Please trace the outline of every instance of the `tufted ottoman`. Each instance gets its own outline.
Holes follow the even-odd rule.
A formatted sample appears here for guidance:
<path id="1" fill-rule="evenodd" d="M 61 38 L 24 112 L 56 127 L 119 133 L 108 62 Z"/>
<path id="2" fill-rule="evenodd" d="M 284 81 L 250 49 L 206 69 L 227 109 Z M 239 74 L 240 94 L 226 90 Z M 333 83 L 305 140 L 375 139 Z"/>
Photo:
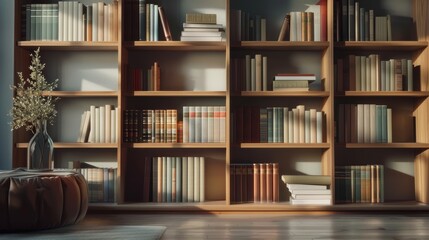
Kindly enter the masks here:
<path id="1" fill-rule="evenodd" d="M 77 172 L 64 170 L 32 170 L 18 169 L 11 171 L 0 171 L 0 231 L 32 230 L 58 227 L 76 223 L 82 220 L 85 216 L 88 206 L 88 194 L 87 185 L 83 176 Z"/>

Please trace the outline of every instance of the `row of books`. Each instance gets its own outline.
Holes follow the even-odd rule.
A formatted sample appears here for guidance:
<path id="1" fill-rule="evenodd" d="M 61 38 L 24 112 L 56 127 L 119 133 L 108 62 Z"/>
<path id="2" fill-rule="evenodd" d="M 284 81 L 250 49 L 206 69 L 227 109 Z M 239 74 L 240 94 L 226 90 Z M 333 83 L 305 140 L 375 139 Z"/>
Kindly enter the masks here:
<path id="1" fill-rule="evenodd" d="M 289 12 L 284 19 L 281 30 L 279 34 L 278 41 L 284 41 L 282 40 L 291 41 L 315 41 L 315 35 L 317 35 L 317 41 L 320 41 L 320 15 L 316 16 L 313 12 Z M 316 24 L 315 17 L 319 17 L 319 20 Z M 320 14 L 320 12 L 317 13 Z"/>
<path id="2" fill-rule="evenodd" d="M 253 15 L 249 13 L 242 10 L 231 10 L 231 35 L 232 41 L 267 41 L 266 34 L 266 26 L 267 22 L 265 18 L 259 15 Z"/>
<path id="3" fill-rule="evenodd" d="M 76 168 L 75 171 L 83 175 L 88 185 L 88 194 L 89 202 L 109 202 L 111 203 L 116 202 L 117 188 L 117 168 Z"/>
<path id="4" fill-rule="evenodd" d="M 183 106 L 183 143 L 210 143 L 219 142 L 224 143 L 226 139 L 226 106 Z"/>
<path id="5" fill-rule="evenodd" d="M 304 105 L 299 105 L 294 108 L 282 107 L 268 107 L 264 108 L 254 107 L 238 107 L 235 111 L 234 116 L 235 122 L 234 127 L 236 130 L 236 142 L 241 143 L 251 142 L 262 143 L 322 143 L 324 138 L 324 125 L 326 121 L 324 119 L 324 113 L 315 109 L 310 109 L 306 110 Z"/>
<path id="6" fill-rule="evenodd" d="M 329 187 L 331 184 L 331 177 L 324 175 L 282 175 L 282 180 L 285 184 L 289 191 L 290 195 L 289 200 L 292 205 L 312 204 L 323 205 L 332 205 L 332 193 Z"/>
<path id="7" fill-rule="evenodd" d="M 372 9 L 367 10 L 361 5 L 359 1 L 351 0 L 339 0 L 334 4 L 336 14 L 334 21 L 336 25 L 335 30 L 336 41 L 392 41 L 392 34 L 391 19 L 390 15 L 382 16 L 376 16 L 374 10 Z"/>
<path id="8" fill-rule="evenodd" d="M 52 4 L 28 4 L 24 5 L 25 9 L 25 14 L 23 14 L 23 19 L 25 16 L 25 40 L 74 41 L 117 41 L 118 35 L 118 1 L 114 1 L 110 4 L 106 4 L 102 2 L 94 3 L 90 5 L 85 5 L 77 1 L 59 1 L 58 3 Z"/>
<path id="9" fill-rule="evenodd" d="M 84 111 L 81 117 L 80 130 L 77 142 L 104 143 L 118 143 L 118 131 L 117 126 L 119 113 L 118 108 L 111 105 L 100 106 L 96 107 L 97 106 L 92 105 L 88 111 Z"/>
<path id="10" fill-rule="evenodd" d="M 144 202 L 157 202 L 161 203 L 184 202 L 205 202 L 205 157 L 180 157 L 160 156 L 158 157 L 146 157 L 142 159 L 138 159 L 139 164 L 135 165 L 127 171 L 132 171 L 140 177 L 139 188 L 135 186 L 130 186 L 127 195 L 136 195 L 141 196 L 133 200 Z M 130 192 L 138 192 L 137 194 Z M 130 180 L 134 182 L 137 180 Z"/>
<path id="11" fill-rule="evenodd" d="M 337 59 L 337 72 L 336 74 L 337 82 L 336 86 L 339 92 L 346 90 L 355 91 L 414 91 L 414 71 L 416 75 L 419 75 L 419 68 L 414 66 L 411 59 L 390 59 L 385 61 L 381 60 L 379 54 L 372 54 L 368 56 L 362 56 L 350 55 L 345 59 Z"/>
<path id="12" fill-rule="evenodd" d="M 367 104 L 339 104 L 338 115 L 338 142 L 365 143 L 392 143 L 392 109 L 387 107 L 387 105 Z"/>
<path id="13" fill-rule="evenodd" d="M 135 68 L 128 68 L 129 82 L 129 90 L 132 91 L 159 91 L 160 89 L 160 83 L 161 75 L 160 67 L 158 63 L 159 62 L 154 62 L 154 63 L 149 69 Z"/>
<path id="14" fill-rule="evenodd" d="M 361 165 L 341 166 L 337 166 L 335 170 L 336 194 L 336 201 L 342 203 L 380 203 L 384 202 L 384 166 L 376 164 L 374 165 Z"/>
<path id="15" fill-rule="evenodd" d="M 161 25 L 164 35 L 166 41 L 172 41 L 172 38 L 168 22 L 165 13 L 164 8 L 161 6 L 152 2 L 148 3 L 148 1 L 144 0 L 134 0 L 128 2 L 124 4 L 125 12 L 130 13 L 125 15 L 125 22 L 127 27 L 125 33 L 125 38 L 128 40 L 153 41 L 159 41 L 159 22 Z"/>
<path id="16" fill-rule="evenodd" d="M 232 59 L 232 71 L 231 75 L 233 76 L 234 81 L 233 81 L 236 85 L 233 87 L 235 91 L 268 91 L 271 85 L 268 80 L 268 57 L 264 56 L 260 54 L 256 54 L 253 56 L 247 55 L 243 58 L 236 59 Z"/>
<path id="17" fill-rule="evenodd" d="M 236 203 L 250 202 L 259 203 L 266 203 L 279 202 L 279 167 L 278 163 L 254 163 L 252 164 L 230 164 L 231 195 L 231 202 Z"/>
<path id="18" fill-rule="evenodd" d="M 124 141 L 127 142 L 160 143 L 176 143 L 178 134 L 177 109 L 148 109 L 146 110 L 125 110 L 124 115 Z"/>

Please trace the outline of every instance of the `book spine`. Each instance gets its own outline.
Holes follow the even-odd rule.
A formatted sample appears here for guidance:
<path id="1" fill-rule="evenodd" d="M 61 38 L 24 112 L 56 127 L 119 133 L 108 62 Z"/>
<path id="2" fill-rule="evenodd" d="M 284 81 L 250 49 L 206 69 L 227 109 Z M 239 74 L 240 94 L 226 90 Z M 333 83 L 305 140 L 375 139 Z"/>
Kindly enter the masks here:
<path id="1" fill-rule="evenodd" d="M 253 165 L 253 198 L 255 203 L 260 202 L 260 195 L 261 197 L 260 190 L 260 168 L 259 164 L 255 163 Z"/>
<path id="2" fill-rule="evenodd" d="M 188 202 L 188 161 L 187 157 L 182 157 L 182 196 L 181 201 L 184 202 Z"/>

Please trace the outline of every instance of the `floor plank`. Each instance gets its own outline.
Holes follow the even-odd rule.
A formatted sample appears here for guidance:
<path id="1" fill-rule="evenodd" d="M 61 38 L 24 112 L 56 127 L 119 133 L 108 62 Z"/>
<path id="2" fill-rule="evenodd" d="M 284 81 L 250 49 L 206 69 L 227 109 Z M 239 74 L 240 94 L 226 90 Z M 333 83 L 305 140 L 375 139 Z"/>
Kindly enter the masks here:
<path id="1" fill-rule="evenodd" d="M 197 214 L 193 213 L 161 214 L 97 214 L 91 213 L 79 224 L 83 226 L 104 224 L 105 225 L 141 225 L 164 226 L 168 227 L 162 239 L 168 240 L 173 239 L 289 239 L 294 240 L 313 239 L 317 240 L 338 239 L 388 239 L 392 240 L 403 239 L 429 239 L 429 214 L 408 214 L 404 213 L 394 214 L 356 214 L 347 214 L 343 213 L 329 214 L 324 213 L 318 214 L 290 214 L 286 213 L 256 214 L 249 213 L 243 214 Z"/>

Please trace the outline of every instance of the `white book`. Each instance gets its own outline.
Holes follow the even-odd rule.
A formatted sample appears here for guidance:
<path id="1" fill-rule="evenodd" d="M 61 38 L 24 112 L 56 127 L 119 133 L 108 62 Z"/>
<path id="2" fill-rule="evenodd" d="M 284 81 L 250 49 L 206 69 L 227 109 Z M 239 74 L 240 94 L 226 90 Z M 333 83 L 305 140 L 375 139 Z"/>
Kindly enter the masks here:
<path id="1" fill-rule="evenodd" d="M 317 141 L 317 113 L 316 109 L 310 109 L 310 143 L 316 143 Z"/>
<path id="2" fill-rule="evenodd" d="M 68 19 L 67 26 L 68 36 L 68 40 L 66 41 L 73 41 L 73 33 L 74 15 L 74 7 L 73 2 L 68 2 Z"/>
<path id="3" fill-rule="evenodd" d="M 64 3 L 63 1 L 59 1 L 58 4 L 58 40 L 60 41 L 64 41 L 64 31 L 63 33 L 64 25 Z"/>
<path id="4" fill-rule="evenodd" d="M 188 185 L 188 162 L 187 157 L 182 157 L 182 193 L 182 202 L 188 202 L 188 193 L 187 189 Z"/>
<path id="5" fill-rule="evenodd" d="M 214 109 L 213 126 L 213 142 L 217 142 L 216 143 L 220 142 L 220 107 L 218 106 L 214 106 L 213 111 Z"/>
<path id="6" fill-rule="evenodd" d="M 96 108 L 95 111 L 95 120 L 94 124 L 95 123 L 94 127 L 95 131 L 95 143 L 100 143 L 100 108 Z"/>
<path id="7" fill-rule="evenodd" d="M 62 1 L 63 5 L 62 24 L 62 37 L 63 35 L 62 41 L 68 41 L 69 39 L 68 35 L 68 31 L 69 13 L 69 2 Z"/>
<path id="8" fill-rule="evenodd" d="M 149 41 L 154 41 L 154 35 L 153 37 L 154 29 L 154 4 L 150 3 L 149 6 L 150 11 L 149 12 Z"/>
<path id="9" fill-rule="evenodd" d="M 118 108 L 119 107 L 115 107 L 115 123 L 116 121 L 115 130 L 115 142 L 118 143 L 119 141 L 118 127 L 119 121 L 119 113 L 120 115 Z"/>
<path id="10" fill-rule="evenodd" d="M 304 115 L 305 125 L 304 129 L 305 127 L 305 137 L 304 142 L 306 143 L 310 143 L 310 131 L 311 133 L 310 126 L 310 110 L 305 110 Z"/>
<path id="11" fill-rule="evenodd" d="M 166 167 L 167 176 L 166 181 L 167 179 L 166 186 L 167 187 L 166 190 L 167 195 L 166 198 L 166 202 L 172 202 L 172 157 L 165 157 L 167 158 Z"/>
<path id="12" fill-rule="evenodd" d="M 289 190 L 290 191 L 301 190 L 299 189 L 306 190 L 319 190 L 328 189 L 327 185 L 323 185 L 309 184 L 291 184 L 287 183 L 286 186 Z"/>
<path id="13" fill-rule="evenodd" d="M 395 91 L 395 61 L 394 59 L 390 59 L 389 61 L 390 65 L 390 90 L 388 91 Z"/>
<path id="14" fill-rule="evenodd" d="M 262 59 L 262 90 L 264 91 L 268 91 L 268 69 L 267 71 L 268 65 L 268 61 L 266 56 L 265 55 Z"/>
<path id="15" fill-rule="evenodd" d="M 73 18 L 72 27 L 72 41 L 78 41 L 78 18 L 79 20 L 78 13 L 78 5 L 79 5 L 77 1 L 73 1 L 73 9 L 72 20 Z"/>
<path id="16" fill-rule="evenodd" d="M 300 188 L 302 189 L 296 188 L 298 189 L 294 189 L 290 190 L 290 193 L 293 194 L 320 194 L 331 195 L 331 189 L 306 189 Z"/>
<path id="17" fill-rule="evenodd" d="M 200 198 L 199 193 L 200 195 L 200 161 L 199 157 L 194 157 L 194 193 L 193 202 L 199 202 Z"/>
<path id="18" fill-rule="evenodd" d="M 293 132 L 293 143 L 299 143 L 299 115 L 297 107 L 292 109 L 293 115 L 293 128 L 292 126 Z"/>
<path id="19" fill-rule="evenodd" d="M 317 124 L 316 141 L 318 143 L 322 143 L 323 141 L 323 112 L 317 112 L 316 115 L 316 122 L 317 120 L 316 126 Z"/>
<path id="20" fill-rule="evenodd" d="M 219 142 L 225 143 L 226 141 L 226 107 L 224 106 L 220 106 L 220 110 L 219 125 Z"/>
<path id="21" fill-rule="evenodd" d="M 106 130 L 105 126 L 106 122 L 106 111 L 105 106 L 101 106 L 99 107 L 100 111 L 99 123 L 100 141 L 101 143 L 105 143 L 105 138 L 106 134 L 105 130 Z"/>
<path id="22" fill-rule="evenodd" d="M 167 202 L 167 157 L 162 157 L 162 201 L 160 202 Z"/>
<path id="23" fill-rule="evenodd" d="M 216 28 L 202 28 L 204 27 L 199 28 L 185 27 L 184 26 L 183 31 L 190 32 L 220 32 L 220 29 Z"/>
<path id="24" fill-rule="evenodd" d="M 183 110 L 183 143 L 188 143 L 189 141 L 189 107 L 184 105 Z"/>
<path id="25" fill-rule="evenodd" d="M 98 41 L 104 41 L 104 7 L 104 3 L 102 2 L 98 2 L 98 9 L 97 25 L 98 23 L 97 31 L 98 29 L 97 35 Z"/>
<path id="26" fill-rule="evenodd" d="M 104 7 L 103 14 L 104 12 L 103 19 L 104 24 L 103 29 L 103 37 L 104 41 L 108 41 L 109 40 L 108 36 L 109 28 L 109 10 L 108 5 L 104 5 Z"/>
<path id="27" fill-rule="evenodd" d="M 105 135 L 105 143 L 110 143 L 111 141 L 111 105 L 105 105 L 105 131 L 104 129 Z"/>
<path id="28" fill-rule="evenodd" d="M 153 34 L 154 39 L 152 40 L 157 41 L 159 40 L 159 13 L 157 9 L 158 9 L 158 5 L 154 4 L 153 7 L 153 20 L 154 26 L 153 30 L 154 30 Z"/>
<path id="29" fill-rule="evenodd" d="M 191 23 L 183 23 L 183 28 L 207 28 L 222 29 L 223 27 L 223 25 L 221 24 L 207 24 Z"/>
<path id="30" fill-rule="evenodd" d="M 187 191 L 188 192 L 187 197 L 188 202 L 193 202 L 194 198 L 194 162 L 193 157 L 188 157 L 188 168 L 187 173 L 188 171 L 187 180 L 188 180 Z"/>
<path id="31" fill-rule="evenodd" d="M 295 199 L 291 197 L 290 198 L 290 203 L 293 205 L 331 205 L 331 199 Z"/>
<path id="32" fill-rule="evenodd" d="M 176 175 L 175 173 L 176 179 L 176 202 L 182 202 L 182 165 L 182 161 L 181 157 L 175 157 L 176 165 L 175 163 L 176 169 Z"/>
<path id="33" fill-rule="evenodd" d="M 206 143 L 208 142 L 208 107 L 206 106 L 202 106 L 201 109 L 201 142 Z"/>
<path id="34" fill-rule="evenodd" d="M 98 3 L 93 3 L 92 6 L 92 41 L 95 42 L 99 41 L 98 38 Z"/>
<path id="35" fill-rule="evenodd" d="M 83 26 L 84 24 L 82 16 L 83 16 L 83 5 L 82 3 L 78 3 L 77 20 L 77 41 L 84 41 L 83 34 L 83 30 L 84 26 Z"/>
<path id="36" fill-rule="evenodd" d="M 332 198 L 332 195 L 330 194 L 300 194 L 292 193 L 291 196 L 293 198 L 296 200 L 327 200 Z"/>
<path id="37" fill-rule="evenodd" d="M 88 142 L 93 143 L 95 142 L 95 114 L 96 116 L 95 106 L 91 105 L 90 108 L 90 132 Z"/>
<path id="38" fill-rule="evenodd" d="M 199 169 L 200 175 L 200 189 L 199 198 L 200 196 L 199 202 L 204 202 L 205 200 L 205 158 L 203 157 L 201 157 L 199 158 L 200 162 L 200 171 Z"/>
<path id="39" fill-rule="evenodd" d="M 182 31 L 181 36 L 210 36 L 221 37 L 225 34 L 223 32 L 219 31 Z"/>
<path id="40" fill-rule="evenodd" d="M 261 91 L 262 89 L 262 55 L 260 54 L 255 54 L 255 89 L 253 90 L 257 91 Z"/>
<path id="41" fill-rule="evenodd" d="M 392 110 L 391 108 L 387 108 L 387 143 L 391 143 L 393 142 L 392 137 Z"/>
<path id="42" fill-rule="evenodd" d="M 213 106 L 208 106 L 207 110 L 208 112 L 208 116 L 207 123 L 208 121 L 207 128 L 208 133 L 207 135 L 209 144 L 210 143 L 214 142 L 214 108 Z"/>
<path id="43" fill-rule="evenodd" d="M 298 41 L 297 34 L 298 36 L 297 29 L 297 12 L 290 12 L 290 41 Z"/>
<path id="44" fill-rule="evenodd" d="M 302 39 L 302 30 L 301 26 L 302 22 L 302 16 L 301 12 L 295 12 L 295 16 L 296 20 L 295 25 L 296 23 L 295 29 L 296 27 L 296 41 L 302 41 L 305 39 Z"/>
<path id="45" fill-rule="evenodd" d="M 117 123 L 116 120 L 116 116 L 115 109 L 111 109 L 110 112 L 111 127 L 110 134 L 110 142 L 112 143 L 116 143 L 116 127 Z"/>
<path id="46" fill-rule="evenodd" d="M 371 91 L 371 81 L 372 83 L 371 74 L 371 61 L 369 57 L 367 57 L 365 58 L 366 68 L 365 66 L 366 70 L 366 77 L 365 75 L 366 81 L 366 85 L 365 87 L 366 91 Z"/>
<path id="47" fill-rule="evenodd" d="M 201 123 L 202 125 L 201 118 L 201 106 L 195 106 L 195 137 L 195 142 L 199 143 L 203 142 L 201 140 L 202 132 Z"/>

